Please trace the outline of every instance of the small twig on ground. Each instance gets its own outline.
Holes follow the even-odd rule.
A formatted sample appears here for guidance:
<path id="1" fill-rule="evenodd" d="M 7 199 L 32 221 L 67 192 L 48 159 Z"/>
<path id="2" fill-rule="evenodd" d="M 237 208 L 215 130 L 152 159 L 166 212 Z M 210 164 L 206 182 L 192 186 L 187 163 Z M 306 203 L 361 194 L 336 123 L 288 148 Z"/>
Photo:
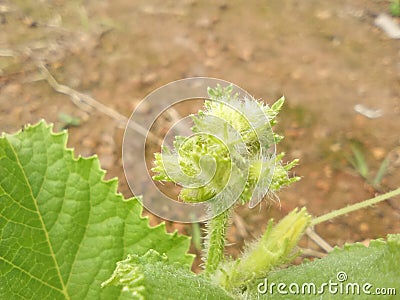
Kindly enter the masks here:
<path id="1" fill-rule="evenodd" d="M 314 257 L 323 258 L 327 256 L 327 254 L 311 249 L 304 248 L 298 247 L 300 249 L 302 257 Z"/>
<path id="2" fill-rule="evenodd" d="M 307 228 L 305 233 L 306 233 L 308 237 L 312 240 L 320 247 L 325 251 L 329 253 L 330 252 L 333 250 L 333 247 L 331 246 L 320 236 L 312 229 L 311 228 Z"/>
<path id="3" fill-rule="evenodd" d="M 9 49 L 0 49 L 0 56 L 3 57 L 13 57 L 17 56 L 17 52 L 15 50 Z"/>
<path id="4" fill-rule="evenodd" d="M 240 215 L 236 214 L 233 214 L 233 222 L 235 225 L 239 233 L 242 238 L 245 238 L 250 235 L 249 234 L 246 228 L 245 223 L 243 219 Z"/>
<path id="5" fill-rule="evenodd" d="M 184 119 L 182 117 L 176 109 L 172 107 L 169 107 L 165 112 L 169 117 L 171 120 L 171 126 L 174 126 L 175 130 L 177 130 L 177 135 L 188 136 L 189 136 L 193 133 L 192 132 L 190 128 L 192 126 L 188 126 L 186 125 L 188 124 L 180 122 Z"/>
<path id="6" fill-rule="evenodd" d="M 153 134 L 154 133 L 149 132 L 139 124 L 129 119 L 123 115 L 116 111 L 99 102 L 93 98 L 89 96 L 79 92 L 65 85 L 59 84 L 56 80 L 50 73 L 46 67 L 42 64 L 38 64 L 38 67 L 43 77 L 55 91 L 69 96 L 74 104 L 85 111 L 89 112 L 93 108 L 117 121 L 119 128 L 125 128 L 129 123 L 129 127 L 137 132 L 142 135 L 146 137 L 156 144 L 161 145 L 162 140 Z"/>

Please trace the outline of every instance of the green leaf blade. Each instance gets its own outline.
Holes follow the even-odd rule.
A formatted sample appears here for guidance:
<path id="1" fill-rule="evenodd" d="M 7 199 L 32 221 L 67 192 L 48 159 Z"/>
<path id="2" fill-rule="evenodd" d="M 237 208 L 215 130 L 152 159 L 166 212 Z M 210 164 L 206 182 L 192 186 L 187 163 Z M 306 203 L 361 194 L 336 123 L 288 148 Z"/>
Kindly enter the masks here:
<path id="1" fill-rule="evenodd" d="M 103 181 L 104 174 L 96 157 L 74 159 L 72 150 L 66 149 L 66 133 L 52 134 L 50 126 L 41 122 L 14 135 L 3 135 L 0 139 L 0 299 L 30 298 L 35 299 L 121 299 L 121 289 L 117 287 L 101 289 L 100 284 L 113 273 L 116 262 L 130 253 L 142 255 L 152 248 L 162 253 L 168 253 L 172 260 L 181 263 L 189 268 L 193 258 L 187 254 L 189 243 L 188 238 L 174 234 L 167 234 L 163 225 L 153 228 L 149 228 L 147 219 L 141 217 L 142 207 L 137 199 L 124 200 L 121 195 L 116 194 L 117 180 Z"/>

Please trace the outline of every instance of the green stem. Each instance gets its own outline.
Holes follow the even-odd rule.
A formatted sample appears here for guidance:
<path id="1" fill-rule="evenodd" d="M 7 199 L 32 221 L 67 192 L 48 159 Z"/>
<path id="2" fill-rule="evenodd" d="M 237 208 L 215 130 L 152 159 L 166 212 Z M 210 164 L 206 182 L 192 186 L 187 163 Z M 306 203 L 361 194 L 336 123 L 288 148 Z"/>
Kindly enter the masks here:
<path id="1" fill-rule="evenodd" d="M 330 212 L 324 215 L 318 217 L 312 220 L 310 226 L 313 226 L 318 224 L 332 219 L 336 217 L 341 216 L 360 209 L 376 204 L 380 202 L 388 199 L 395 196 L 400 195 L 400 188 L 397 189 L 392 191 L 378 196 L 346 207 Z"/>
<path id="2" fill-rule="evenodd" d="M 224 257 L 224 252 L 225 242 L 227 227 L 231 209 L 229 209 L 208 221 L 207 228 L 208 233 L 206 239 L 206 249 L 205 272 L 206 274 L 210 274 L 214 272 Z"/>

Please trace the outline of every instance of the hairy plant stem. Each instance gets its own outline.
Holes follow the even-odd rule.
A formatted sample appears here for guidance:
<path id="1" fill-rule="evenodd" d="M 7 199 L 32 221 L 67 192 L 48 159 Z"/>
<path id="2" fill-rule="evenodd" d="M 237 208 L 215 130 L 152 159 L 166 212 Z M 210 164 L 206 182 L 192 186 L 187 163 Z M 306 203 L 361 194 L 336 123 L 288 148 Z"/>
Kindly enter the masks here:
<path id="1" fill-rule="evenodd" d="M 375 197 L 346 207 L 330 212 L 324 215 L 318 217 L 312 220 L 310 226 L 316 225 L 323 222 L 330 220 L 336 217 L 341 216 L 360 209 L 376 204 L 380 202 L 388 199 L 395 196 L 400 195 L 400 188 L 397 189 L 392 191 Z"/>
<path id="2" fill-rule="evenodd" d="M 205 242 L 205 249 L 206 253 L 205 260 L 205 274 L 208 275 L 216 271 L 218 266 L 224 257 L 224 251 L 226 234 L 229 218 L 231 214 L 231 208 L 214 217 L 208 221 L 207 226 L 207 234 Z"/>

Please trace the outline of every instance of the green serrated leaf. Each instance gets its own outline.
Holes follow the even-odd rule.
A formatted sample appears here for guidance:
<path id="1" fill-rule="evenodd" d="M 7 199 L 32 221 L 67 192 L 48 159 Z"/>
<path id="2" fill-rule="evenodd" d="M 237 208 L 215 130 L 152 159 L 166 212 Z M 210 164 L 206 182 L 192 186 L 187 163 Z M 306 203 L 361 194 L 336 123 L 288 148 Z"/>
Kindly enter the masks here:
<path id="1" fill-rule="evenodd" d="M 250 290 L 250 299 L 271 299 L 284 298 L 307 299 L 354 299 L 358 297 L 362 299 L 373 299 L 374 295 L 380 299 L 398 299 L 400 292 L 400 235 L 388 235 L 388 241 L 378 240 L 371 241 L 368 248 L 359 243 L 347 245 L 342 249 L 336 248 L 327 257 L 271 273 L 266 279 L 257 279 Z M 278 292 L 277 287 L 281 283 L 285 285 L 284 292 Z M 385 289 L 386 295 L 377 295 L 377 289 Z M 331 281 L 332 289 L 337 293 L 329 293 L 329 287 Z M 289 286 L 292 286 L 292 291 L 296 291 L 297 287 L 299 292 L 295 294 L 290 291 Z M 360 294 L 356 296 L 358 286 Z M 258 292 L 257 287 L 262 293 Z M 366 289 L 367 293 L 362 290 Z"/>
<path id="2" fill-rule="evenodd" d="M 121 287 L 101 289 L 100 284 L 112 274 L 116 262 L 124 258 L 129 253 L 144 255 L 150 248 L 166 254 L 171 261 L 180 263 L 189 269 L 193 257 L 188 255 L 189 241 L 187 237 L 166 233 L 164 225 L 150 228 L 147 219 L 141 217 L 142 208 L 140 202 L 134 198 L 125 201 L 121 195 L 116 193 L 117 180 L 103 181 L 105 172 L 100 169 L 97 157 L 75 159 L 72 150 L 66 149 L 67 133 L 52 134 L 50 126 L 43 121 L 13 135 L 3 134 L 0 138 L 0 299 L 121 299 Z"/>
<path id="3" fill-rule="evenodd" d="M 178 300 L 197 299 L 233 299 L 226 291 L 210 282 L 207 278 L 195 274 L 189 271 L 179 263 L 172 263 L 166 255 L 161 255 L 157 252 L 153 250 L 149 250 L 144 256 L 130 255 L 124 260 L 117 263 L 117 267 L 111 278 L 104 282 L 103 286 L 113 285 L 122 286 L 125 294 L 132 299 L 142 300 L 143 299 L 159 300 L 170 299 Z"/>

